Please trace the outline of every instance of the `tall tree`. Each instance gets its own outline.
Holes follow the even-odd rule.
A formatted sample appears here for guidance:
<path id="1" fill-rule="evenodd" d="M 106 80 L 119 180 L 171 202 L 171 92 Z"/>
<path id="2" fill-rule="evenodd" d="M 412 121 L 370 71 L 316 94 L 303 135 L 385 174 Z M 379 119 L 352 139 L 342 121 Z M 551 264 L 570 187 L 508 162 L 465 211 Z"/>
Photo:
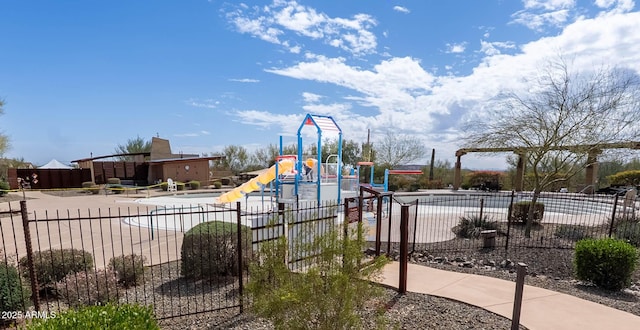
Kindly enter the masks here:
<path id="1" fill-rule="evenodd" d="M 4 134 L 0 133 L 0 157 L 4 155 L 4 153 L 8 150 L 10 146 L 8 137 Z M 1 116 L 4 112 L 4 102 L 1 98 L 0 101 L 0 114 Z"/>
<path id="2" fill-rule="evenodd" d="M 629 70 L 601 68 L 593 71 L 583 72 L 571 72 L 565 59 L 551 60 L 530 85 L 527 91 L 505 93 L 498 98 L 498 102 L 489 107 L 489 112 L 472 120 L 467 127 L 466 145 L 470 147 L 507 147 L 512 148 L 523 147 L 522 151 L 526 153 L 527 169 L 532 177 L 534 204 L 544 188 L 560 180 L 565 180 L 581 172 L 589 163 L 587 154 L 597 154 L 603 150 L 603 144 L 633 141 L 640 137 L 640 126 L 636 124 L 640 119 L 640 82 L 636 73 Z M 533 208 L 530 208 L 525 234 L 529 237 L 531 228 Z"/>
<path id="3" fill-rule="evenodd" d="M 216 166 L 228 168 L 230 170 L 235 174 L 238 174 L 244 171 L 247 166 L 249 162 L 249 156 L 247 151 L 245 147 L 236 145 L 229 145 L 224 147 L 222 154 L 226 157 L 215 164 Z"/>
<path id="4" fill-rule="evenodd" d="M 126 144 L 124 145 L 119 144 L 115 149 L 115 153 L 118 154 L 136 153 L 149 152 L 151 151 L 151 141 L 146 141 L 138 136 L 132 139 L 128 139 Z M 122 156 L 118 158 L 124 161 L 132 159 L 128 156 Z"/>
<path id="5" fill-rule="evenodd" d="M 378 162 L 391 168 L 403 164 L 407 164 L 422 158 L 426 156 L 426 149 L 422 143 L 414 138 L 409 136 L 388 131 L 381 140 L 373 144 L 376 162 Z"/>

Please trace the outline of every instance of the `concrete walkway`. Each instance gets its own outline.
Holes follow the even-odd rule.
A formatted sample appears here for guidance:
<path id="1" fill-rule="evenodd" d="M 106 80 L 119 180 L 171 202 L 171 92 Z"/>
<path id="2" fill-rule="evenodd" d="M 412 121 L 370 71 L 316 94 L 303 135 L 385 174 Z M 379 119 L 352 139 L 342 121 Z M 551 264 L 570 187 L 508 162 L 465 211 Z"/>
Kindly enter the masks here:
<path id="1" fill-rule="evenodd" d="M 633 330 L 640 329 L 640 317 L 632 314 L 569 295 L 531 286 L 525 285 L 524 290 L 520 323 L 531 330 L 547 330 L 556 329 L 569 330 L 573 329 L 580 330 L 600 329 Z M 434 268 L 413 264 L 408 264 L 407 289 L 409 291 L 447 298 L 477 306 L 511 319 L 515 290 L 515 282 L 484 276 L 439 270 Z M 399 281 L 399 262 L 392 262 L 384 268 L 381 283 L 393 287 L 398 287 Z"/>

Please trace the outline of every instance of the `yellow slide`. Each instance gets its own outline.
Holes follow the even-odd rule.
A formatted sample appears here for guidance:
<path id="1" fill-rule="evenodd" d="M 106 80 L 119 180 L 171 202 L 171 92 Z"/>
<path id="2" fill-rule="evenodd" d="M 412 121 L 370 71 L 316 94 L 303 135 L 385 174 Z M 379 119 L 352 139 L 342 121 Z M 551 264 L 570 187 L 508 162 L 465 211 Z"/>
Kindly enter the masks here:
<path id="1" fill-rule="evenodd" d="M 258 183 L 265 185 L 274 180 L 276 176 L 288 171 L 291 171 L 294 167 L 294 161 L 291 159 L 284 159 L 278 162 L 278 172 L 276 175 L 276 165 L 274 165 L 265 172 L 234 189 L 218 197 L 217 203 L 230 203 L 253 191 L 260 189 L 260 185 Z"/>

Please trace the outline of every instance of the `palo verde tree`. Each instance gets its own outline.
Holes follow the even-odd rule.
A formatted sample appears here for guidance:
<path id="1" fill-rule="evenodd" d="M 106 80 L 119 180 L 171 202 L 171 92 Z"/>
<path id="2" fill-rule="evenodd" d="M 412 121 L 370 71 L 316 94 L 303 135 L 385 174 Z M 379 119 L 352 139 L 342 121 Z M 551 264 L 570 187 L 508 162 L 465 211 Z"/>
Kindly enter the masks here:
<path id="1" fill-rule="evenodd" d="M 142 137 L 137 136 L 137 137 L 132 139 L 128 139 L 125 145 L 120 144 L 116 147 L 115 152 L 117 154 L 140 153 L 149 152 L 151 151 L 151 141 L 145 141 Z M 122 156 L 118 158 L 123 161 L 132 159 L 128 156 Z"/>
<path id="2" fill-rule="evenodd" d="M 630 70 L 604 67 L 586 71 L 572 71 L 568 63 L 561 57 L 556 60 L 548 61 L 537 77 L 527 83 L 528 90 L 507 92 L 499 96 L 488 112 L 471 120 L 466 127 L 467 134 L 466 145 L 470 147 L 494 147 L 523 148 L 516 153 L 525 154 L 527 169 L 532 176 L 533 194 L 532 204 L 536 202 L 542 190 L 559 180 L 566 180 L 580 172 L 589 165 L 589 154 L 600 154 L 606 144 L 633 141 L 640 135 L 640 81 L 637 73 Z M 530 238 L 533 206 L 527 220 L 525 235 Z"/>

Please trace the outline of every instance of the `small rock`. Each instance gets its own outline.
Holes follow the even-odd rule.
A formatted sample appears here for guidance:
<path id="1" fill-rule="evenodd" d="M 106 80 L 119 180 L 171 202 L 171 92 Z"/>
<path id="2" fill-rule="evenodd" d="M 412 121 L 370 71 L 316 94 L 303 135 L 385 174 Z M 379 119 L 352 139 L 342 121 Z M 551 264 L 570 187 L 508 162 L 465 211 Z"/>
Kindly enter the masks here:
<path id="1" fill-rule="evenodd" d="M 467 262 L 462 263 L 462 266 L 466 268 L 472 268 L 474 267 L 474 263 L 472 262 L 467 261 Z"/>

